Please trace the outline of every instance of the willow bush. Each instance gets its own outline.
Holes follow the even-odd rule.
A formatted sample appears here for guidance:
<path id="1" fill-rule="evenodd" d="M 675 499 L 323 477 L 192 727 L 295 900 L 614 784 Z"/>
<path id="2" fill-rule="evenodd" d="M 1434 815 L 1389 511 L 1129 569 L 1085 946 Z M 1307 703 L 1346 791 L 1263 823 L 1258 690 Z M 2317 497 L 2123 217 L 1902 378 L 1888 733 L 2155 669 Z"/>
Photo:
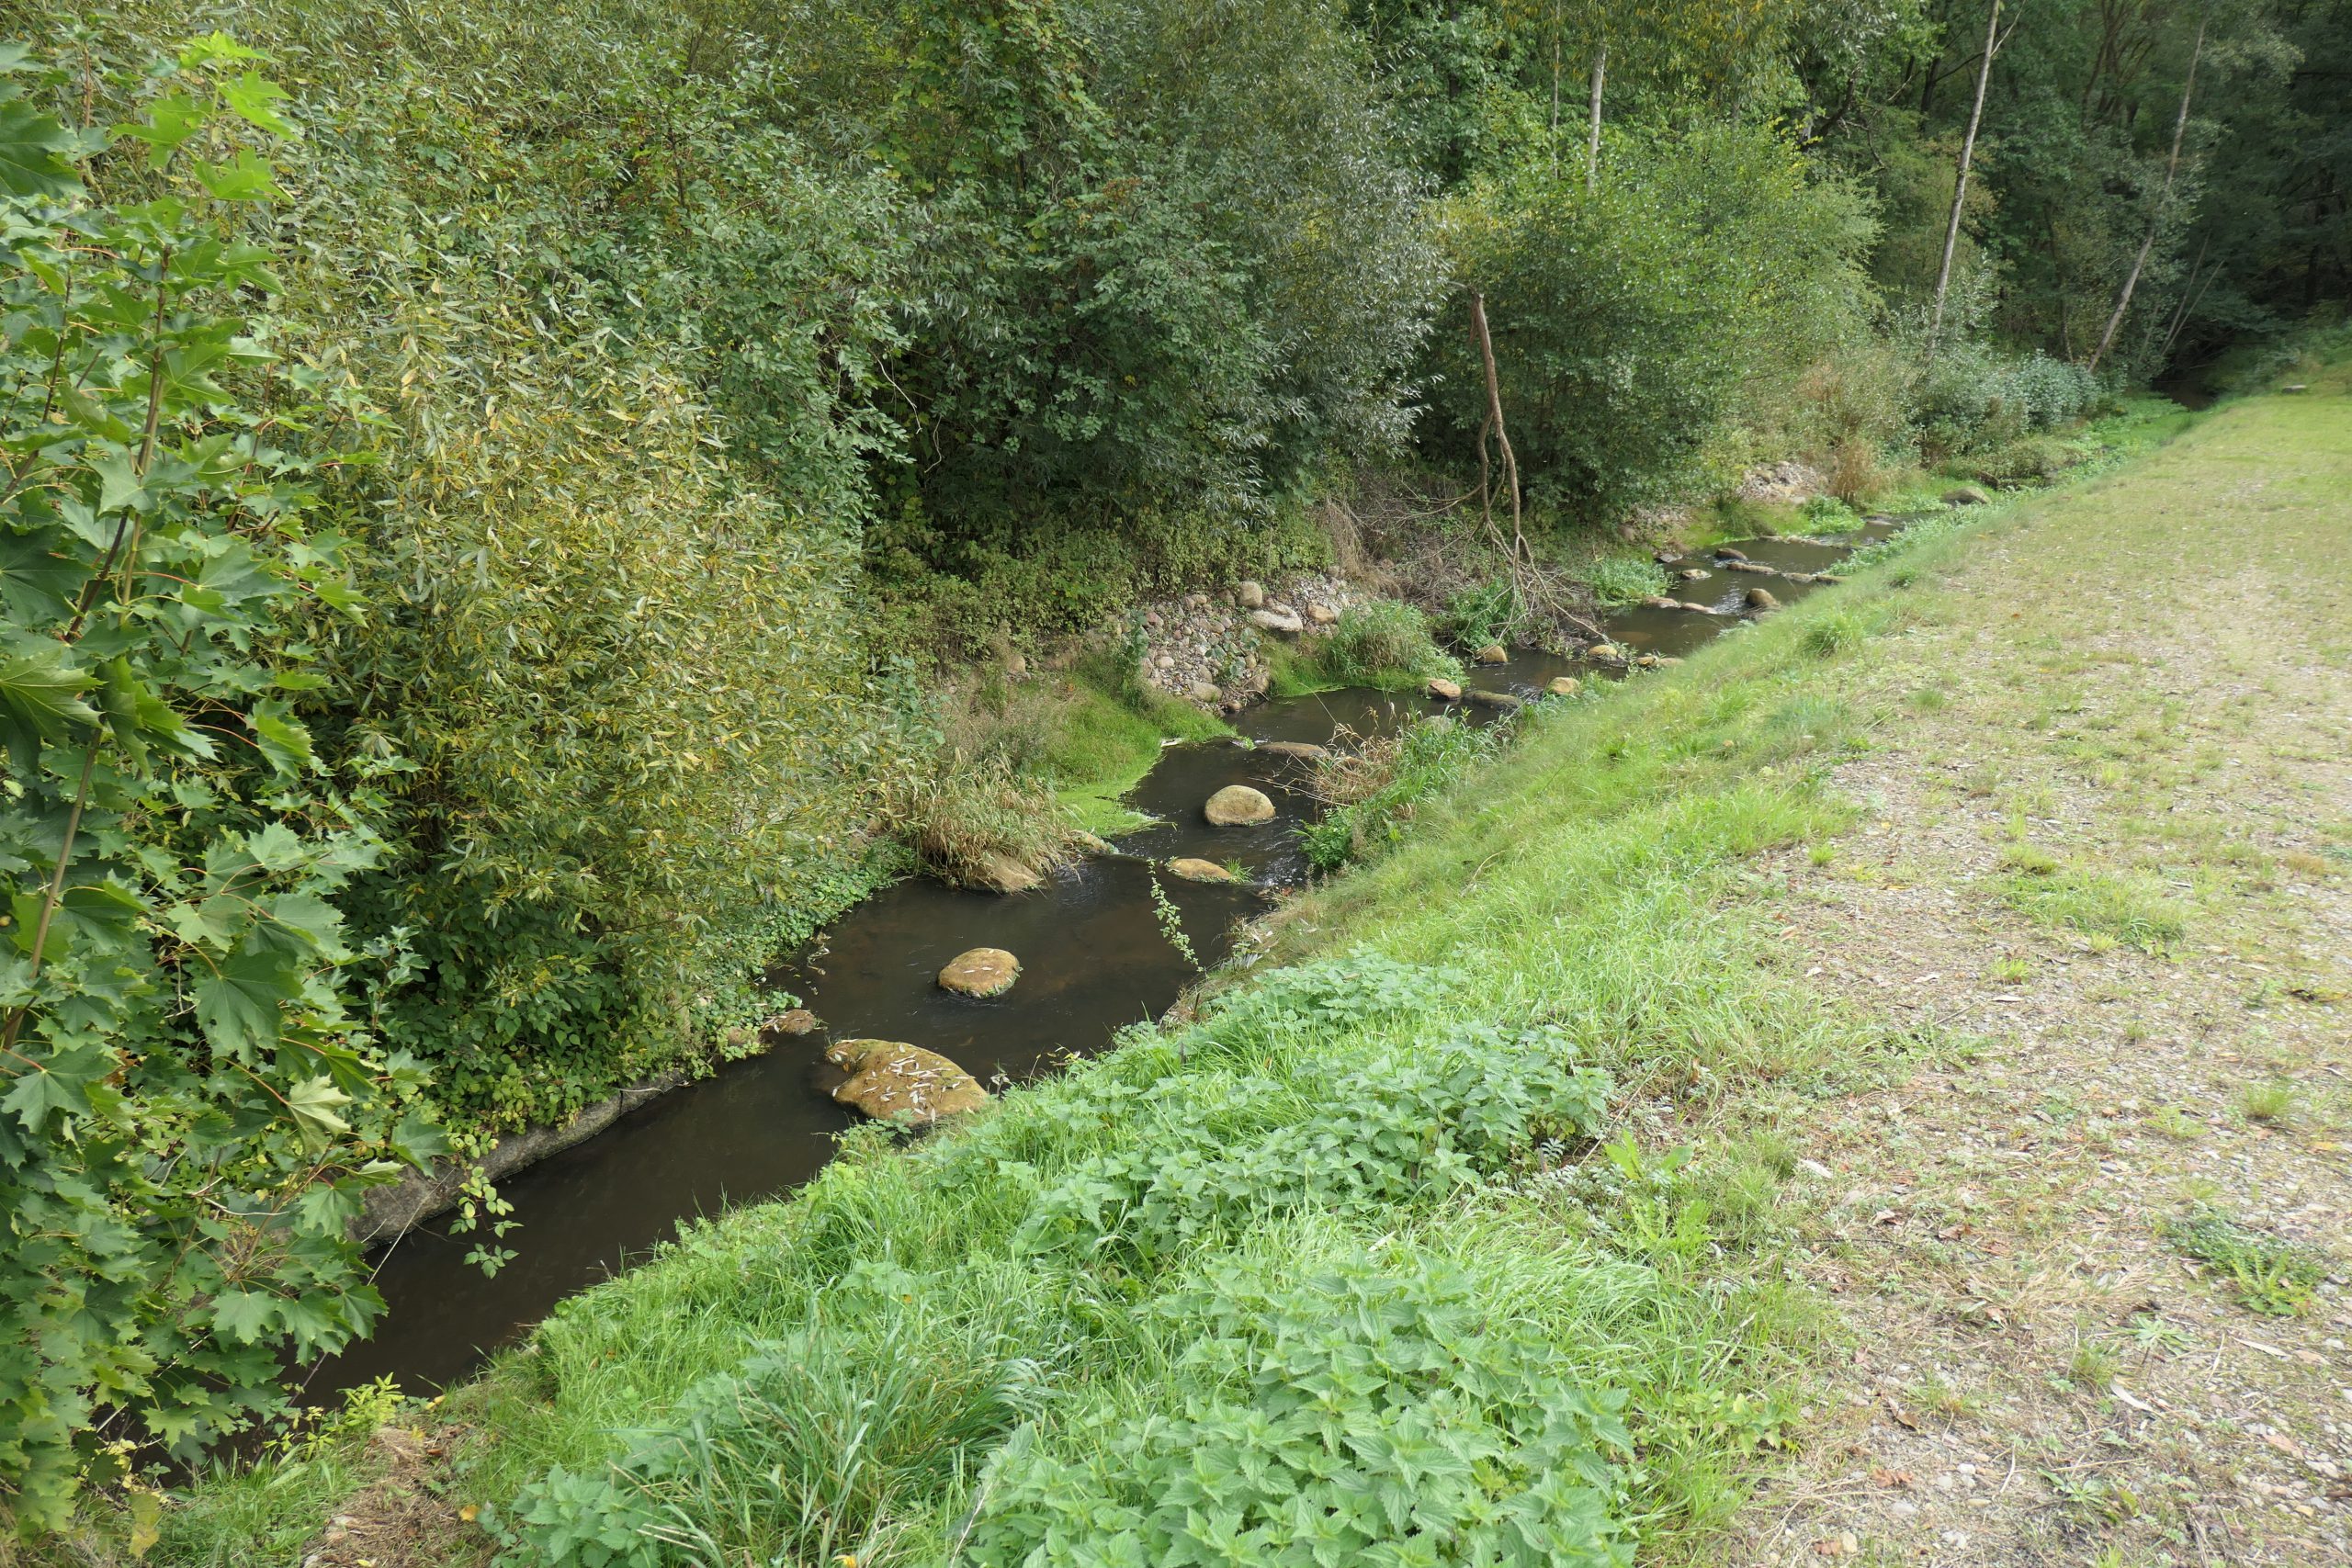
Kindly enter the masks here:
<path id="1" fill-rule="evenodd" d="M 333 679 L 308 707 L 323 754 L 385 768 L 387 856 L 343 900 L 359 931 L 401 935 L 407 957 L 384 978 L 380 1026 L 435 1067 L 435 1096 L 478 1125 L 560 1116 L 632 1077 L 707 1052 L 763 1006 L 749 987 L 760 959 L 856 890 L 855 859 L 905 750 L 904 705 L 874 679 L 854 596 L 872 415 L 860 412 L 866 345 L 888 344 L 892 326 L 853 280 L 895 265 L 875 181 L 820 169 L 744 106 L 750 89 L 684 90 L 683 23 L 629 0 L 471 4 L 425 29 L 372 5 L 259 0 L 237 23 L 285 72 L 304 136 L 286 151 L 284 190 L 253 222 L 283 276 L 266 327 L 319 384 L 340 387 L 378 412 L 327 432 L 368 462 L 325 495 L 373 613 L 316 629 Z M 79 42 L 96 58 L 127 65 L 184 24 L 173 7 L 91 6 Z"/>

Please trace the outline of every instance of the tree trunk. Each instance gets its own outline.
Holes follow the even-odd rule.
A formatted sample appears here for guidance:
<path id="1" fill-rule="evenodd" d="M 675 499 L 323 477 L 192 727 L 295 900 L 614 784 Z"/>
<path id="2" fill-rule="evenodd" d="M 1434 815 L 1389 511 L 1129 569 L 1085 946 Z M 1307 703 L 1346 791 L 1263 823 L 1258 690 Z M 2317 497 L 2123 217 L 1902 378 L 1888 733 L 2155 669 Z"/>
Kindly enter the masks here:
<path id="1" fill-rule="evenodd" d="M 1500 453 L 1506 483 L 1510 490 L 1512 526 L 1509 555 L 1514 570 L 1521 566 L 1528 556 L 1522 530 L 1520 480 L 1514 455 L 1508 437 L 1499 394 L 1498 372 L 1481 290 L 1473 289 L 1471 302 L 1472 320 L 1483 366 L 1487 400 L 1487 425 L 1492 429 Z M 1485 448 L 1483 429 L 1480 447 L 1483 468 Z"/>
<path id="2" fill-rule="evenodd" d="M 1605 71 L 1606 49 L 1603 43 L 1596 49 L 1591 73 L 1589 107 L 1589 133 L 1588 153 L 1587 187 L 1589 196 L 1597 189 L 1598 163 L 1600 152 L 1603 88 Z"/>
<path id="3" fill-rule="evenodd" d="M 1556 172 L 1559 161 L 1559 115 L 1562 77 L 1561 6 L 1555 1 L 1553 18 L 1551 104 L 1550 125 L 1551 164 Z"/>
<path id="4" fill-rule="evenodd" d="M 1973 148 L 1978 134 L 1989 75 L 1997 45 L 1996 31 L 2000 8 L 1999 0 L 1992 0 L 1973 105 L 1957 168 L 1955 186 L 1935 290 L 1926 358 L 1932 364 L 1943 316 L 1973 160 Z"/>
<path id="5" fill-rule="evenodd" d="M 2200 19 L 2180 99 L 2165 177 L 2142 244 L 2128 273 L 2102 336 L 2086 368 L 2094 373 L 2113 343 L 2160 228 L 2177 174 L 2205 25 Z"/>

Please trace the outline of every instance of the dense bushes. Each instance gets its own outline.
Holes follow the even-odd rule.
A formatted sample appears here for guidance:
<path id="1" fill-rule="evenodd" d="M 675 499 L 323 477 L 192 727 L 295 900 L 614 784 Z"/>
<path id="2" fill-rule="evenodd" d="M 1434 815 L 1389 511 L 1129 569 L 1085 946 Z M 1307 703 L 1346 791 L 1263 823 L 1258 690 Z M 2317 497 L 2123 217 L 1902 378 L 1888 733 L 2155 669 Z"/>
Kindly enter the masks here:
<path id="1" fill-rule="evenodd" d="M 2075 366 L 2039 354 L 2011 356 L 1979 342 L 1965 341 L 1943 349 L 1920 378 L 1914 399 L 1913 423 L 1923 455 L 1932 460 L 2009 445 L 2027 435 L 2073 423 L 2098 410 L 2107 396 L 2098 378 Z"/>
<path id="2" fill-rule="evenodd" d="M 1605 175 L 1591 191 L 1533 162 L 1487 176 L 1449 205 L 1448 232 L 1464 288 L 1484 293 L 1509 433 L 1531 494 L 1572 514 L 1602 521 L 1690 482 L 1696 459 L 1763 380 L 1790 379 L 1847 333 L 1862 289 L 1857 265 L 1874 231 L 1858 197 L 1809 171 L 1795 151 L 1766 129 L 1726 123 L 1676 132 L 1622 131 L 1609 142 Z M 1483 372 L 1465 310 L 1453 307 L 1432 343 L 1444 392 L 1433 412 L 1446 449 L 1471 463 L 1487 409 Z"/>
<path id="3" fill-rule="evenodd" d="M 343 1234 L 365 1187 L 441 1148 L 414 1102 L 422 1074 L 370 1032 L 371 977 L 401 962 L 403 931 L 354 929 L 337 907 L 382 854 L 380 768 L 331 765 L 292 703 L 325 683 L 311 630 L 363 615 L 317 495 L 341 459 L 299 449 L 288 437 L 349 412 L 338 388 L 274 356 L 246 312 L 274 290 L 266 254 L 237 240 L 240 208 L 276 194 L 268 152 L 292 130 L 244 50 L 214 37 L 171 57 L 119 135 L 139 154 L 144 200 L 107 202 L 87 187 L 107 133 L 77 136 L 39 106 L 69 78 L 0 50 L 0 453 L 7 476 L 0 511 L 0 739 L 7 752 L 0 839 L 10 898 L 0 949 L 0 1558 L 16 1534 L 57 1528 L 91 1472 L 115 1479 L 140 1449 L 189 1455 L 276 1405 L 283 1360 L 331 1352 L 368 1329 L 382 1305 Z"/>

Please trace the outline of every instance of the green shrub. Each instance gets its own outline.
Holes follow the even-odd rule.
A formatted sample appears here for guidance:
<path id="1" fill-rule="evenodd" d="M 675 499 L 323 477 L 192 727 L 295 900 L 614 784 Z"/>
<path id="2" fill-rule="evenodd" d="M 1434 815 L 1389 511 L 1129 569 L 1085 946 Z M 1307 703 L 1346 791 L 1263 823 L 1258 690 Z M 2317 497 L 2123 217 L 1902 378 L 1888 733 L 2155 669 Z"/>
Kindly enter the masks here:
<path id="1" fill-rule="evenodd" d="M 1313 662 L 1319 672 L 1336 683 L 1354 685 L 1394 685 L 1444 672 L 1453 667 L 1434 643 L 1426 616 L 1413 606 L 1395 601 L 1377 600 L 1349 608 L 1314 647 Z"/>
<path id="2" fill-rule="evenodd" d="M 1491 644 L 1513 642 L 1524 632 L 1517 593 L 1509 579 L 1498 576 L 1459 590 L 1450 597 L 1436 628 L 1449 644 L 1472 651 Z"/>
<path id="3" fill-rule="evenodd" d="M 1984 483 L 2007 488 L 2047 482 L 2081 459 L 2079 453 L 2052 436 L 2029 435 L 1973 457 L 1969 466 Z"/>
<path id="4" fill-rule="evenodd" d="M 1402 840 L 1420 804 L 1450 787 L 1472 768 L 1498 753 L 1512 727 L 1504 721 L 1476 727 L 1445 715 L 1414 721 L 1392 739 L 1363 748 L 1353 760 L 1343 756 L 1325 765 L 1318 780 L 1328 798 L 1337 802 L 1322 818 L 1301 829 L 1300 844 L 1311 866 L 1326 872 L 1372 857 Z"/>
<path id="5" fill-rule="evenodd" d="M 1662 566 L 1646 557 L 1613 556 L 1596 560 L 1584 573 L 1596 599 L 1604 605 L 1621 606 L 1667 592 L 1668 582 Z"/>
<path id="6" fill-rule="evenodd" d="M 0 854 L 8 909 L 0 959 L 0 1555 L 62 1527 L 89 1481 L 119 1479 L 131 1451 L 187 1458 L 281 1406 L 280 1368 L 334 1352 L 368 1330 L 383 1306 L 344 1230 L 368 1187 L 443 1148 L 415 1101 L 424 1074 L 370 1034 L 367 981 L 404 962 L 403 932 L 351 931 L 337 905 L 381 855 L 383 758 L 328 758 L 297 705 L 324 684 L 312 629 L 353 625 L 366 612 L 345 576 L 347 542 L 324 522 L 318 491 L 344 458 L 297 447 L 302 431 L 335 427 L 365 406 L 274 353 L 250 316 L 276 289 L 266 253 L 239 241 L 247 205 L 283 197 L 270 157 L 294 130 L 253 53 L 217 35 L 146 61 L 116 131 L 74 130 L 40 106 L 91 86 L 84 60 L 48 69 L 16 43 L 0 49 L 0 439 L 8 476 L 0 498 L 0 741 L 6 752 Z M 129 165 L 130 195 L 110 200 L 104 177 Z"/>
<path id="7" fill-rule="evenodd" d="M 1778 378 L 1788 384 L 1849 331 L 1868 288 L 1857 263 L 1873 231 L 1858 194 L 1813 172 L 1791 145 L 1759 122 L 1700 124 L 1683 131 L 1614 130 L 1604 140 L 1605 175 L 1589 194 L 1541 153 L 1474 182 L 1448 203 L 1446 236 L 1465 291 L 1442 318 L 1431 345 L 1439 389 L 1430 436 L 1475 468 L 1477 434 L 1486 418 L 1485 379 L 1466 307 L 1468 289 L 1483 293 L 1511 441 L 1532 497 L 1573 516 L 1613 520 L 1634 503 L 1665 498 L 1687 479 L 1746 399 L 1762 396 Z"/>
<path id="8" fill-rule="evenodd" d="M 1600 1567 L 1631 1562 L 1630 1534 L 1619 1514 L 1634 1438 L 1622 1421 L 1623 1395 L 1585 1386 L 1568 1352 L 1516 1319 L 1476 1275 L 1408 1247 L 1325 1258 L 1314 1274 L 1256 1260 L 1211 1265 L 1195 1282 L 1151 1304 L 1158 1327 L 1186 1341 L 1163 1407 L 1135 1412 L 1098 1399 L 1055 1442 L 1009 1453 L 992 1473 L 997 1488 L 973 1536 L 972 1560 L 986 1563 L 1094 1562 L 1078 1543 L 1116 1539 L 1143 1563 L 1226 1560 L 1375 1562 L 1401 1538 L 1429 1542 L 1428 1562 L 1538 1562 Z"/>

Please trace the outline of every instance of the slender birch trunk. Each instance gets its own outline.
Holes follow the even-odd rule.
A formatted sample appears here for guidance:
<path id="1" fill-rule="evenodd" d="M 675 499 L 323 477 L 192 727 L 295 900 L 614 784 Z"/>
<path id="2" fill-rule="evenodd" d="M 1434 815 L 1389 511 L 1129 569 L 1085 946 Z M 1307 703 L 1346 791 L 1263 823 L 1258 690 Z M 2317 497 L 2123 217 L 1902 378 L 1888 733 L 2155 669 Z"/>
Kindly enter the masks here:
<path id="1" fill-rule="evenodd" d="M 1973 149 L 1978 134 L 1992 63 L 1997 46 L 1997 28 L 2000 7 L 1999 0 L 1992 0 L 1973 100 L 1957 170 L 1955 186 L 1935 291 L 1926 356 L 1932 362 L 1940 331 L 1973 161 Z"/>
<path id="2" fill-rule="evenodd" d="M 2097 349 L 2088 361 L 2087 369 L 2094 373 L 2112 345 L 2160 228 L 2177 175 L 2197 67 L 2200 57 L 2205 23 L 2201 18 L 2186 74 L 2164 180 L 2142 244 L 2124 283 Z"/>
<path id="3" fill-rule="evenodd" d="M 1589 196 L 1597 189 L 1606 50 L 1603 44 L 1597 47 L 1592 66 L 1590 86 L 1587 186 Z"/>

